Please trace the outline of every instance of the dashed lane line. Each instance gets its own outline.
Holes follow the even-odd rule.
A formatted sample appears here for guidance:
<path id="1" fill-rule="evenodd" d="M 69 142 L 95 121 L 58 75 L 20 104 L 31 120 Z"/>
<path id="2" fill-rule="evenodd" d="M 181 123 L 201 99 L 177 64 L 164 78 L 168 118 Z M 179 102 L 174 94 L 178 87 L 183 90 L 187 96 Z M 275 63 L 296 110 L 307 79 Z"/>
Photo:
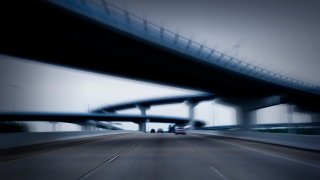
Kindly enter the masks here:
<path id="1" fill-rule="evenodd" d="M 83 180 L 87 178 L 98 171 L 103 167 L 107 165 L 115 160 L 123 154 L 127 152 L 135 146 L 135 144 L 131 144 L 127 149 L 121 152 L 115 156 L 105 161 L 96 167 L 86 173 L 79 178 L 79 180 Z"/>
<path id="2" fill-rule="evenodd" d="M 277 158 L 282 159 L 293 162 L 309 166 L 320 168 L 320 166 L 318 165 L 313 164 L 305 162 L 290 158 L 282 156 L 267 152 L 256 149 L 241 145 L 233 143 L 215 139 L 214 141 L 217 141 L 227 144 L 242 148 L 243 149 L 244 149 L 256 152 L 267 155 L 272 157 L 276 157 Z M 212 139 L 205 137 L 195 135 L 191 135 L 194 136 L 205 139 L 207 139 L 211 141 L 213 141 Z"/>

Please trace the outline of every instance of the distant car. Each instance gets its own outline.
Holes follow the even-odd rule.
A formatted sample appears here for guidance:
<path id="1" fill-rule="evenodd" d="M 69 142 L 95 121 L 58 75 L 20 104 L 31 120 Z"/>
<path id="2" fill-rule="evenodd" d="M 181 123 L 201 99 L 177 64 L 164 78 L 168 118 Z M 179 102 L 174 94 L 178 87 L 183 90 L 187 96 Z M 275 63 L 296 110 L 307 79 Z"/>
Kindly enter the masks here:
<path id="1" fill-rule="evenodd" d="M 175 134 L 184 134 L 185 136 L 186 132 L 185 129 L 182 127 L 176 127 L 175 130 Z"/>
<path id="2" fill-rule="evenodd" d="M 168 129 L 168 133 L 174 133 L 175 131 L 175 126 L 171 125 L 169 125 Z"/>
<path id="3" fill-rule="evenodd" d="M 155 129 L 151 129 L 150 133 L 155 133 Z"/>
<path id="4" fill-rule="evenodd" d="M 160 127 L 157 131 L 157 133 L 164 133 L 163 129 L 161 128 Z"/>

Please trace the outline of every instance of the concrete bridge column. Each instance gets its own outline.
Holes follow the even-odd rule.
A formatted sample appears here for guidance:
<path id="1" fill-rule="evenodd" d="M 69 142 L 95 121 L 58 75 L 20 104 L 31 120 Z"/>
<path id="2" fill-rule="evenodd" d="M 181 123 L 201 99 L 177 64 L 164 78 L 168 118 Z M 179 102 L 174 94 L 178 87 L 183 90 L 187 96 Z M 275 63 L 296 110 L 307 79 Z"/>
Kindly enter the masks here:
<path id="1" fill-rule="evenodd" d="M 136 107 L 139 109 L 142 116 L 146 116 L 147 115 L 146 111 L 151 108 L 149 107 L 151 106 L 141 106 L 137 105 Z M 145 132 L 147 131 L 146 128 L 147 119 L 142 122 L 137 123 L 139 126 L 139 131 Z"/>
<path id="2" fill-rule="evenodd" d="M 320 122 L 320 113 L 312 112 L 310 114 L 311 118 L 311 122 L 314 123 Z"/>
<path id="3" fill-rule="evenodd" d="M 92 120 L 90 120 L 82 122 L 76 123 L 81 126 L 81 130 L 83 131 L 87 131 L 96 130 L 96 122 Z"/>
<path id="4" fill-rule="evenodd" d="M 256 124 L 257 119 L 256 110 L 251 110 L 244 106 L 240 106 L 236 108 L 236 115 L 237 123 L 241 129 L 246 130 L 250 130 L 252 125 Z"/>
<path id="5" fill-rule="evenodd" d="M 312 126 L 312 134 L 318 134 L 316 135 L 320 134 L 320 128 L 318 128 L 320 123 L 320 112 L 317 111 L 313 109 L 309 109 L 302 106 L 296 105 L 295 107 L 294 105 L 292 111 L 300 113 L 302 113 L 306 114 L 310 116 L 310 126 Z"/>
<path id="6" fill-rule="evenodd" d="M 51 122 L 52 127 L 52 131 L 55 132 L 56 132 L 56 126 L 57 122 Z"/>
<path id="7" fill-rule="evenodd" d="M 320 135 L 320 128 L 316 126 L 320 124 L 320 113 L 318 112 L 313 112 L 311 113 L 310 114 L 311 118 L 311 122 L 312 124 L 316 124 L 315 126 L 317 127 L 312 128 L 312 134 L 316 135 Z"/>
<path id="8" fill-rule="evenodd" d="M 294 105 L 290 104 L 287 104 L 287 114 L 288 120 L 287 118 L 288 124 L 288 128 L 287 126 L 288 130 L 288 133 L 295 134 L 296 134 L 296 130 L 292 128 L 294 127 L 292 125 L 293 123 L 294 111 Z"/>
<path id="9" fill-rule="evenodd" d="M 94 127 L 92 125 L 86 124 L 82 124 L 81 126 L 81 130 L 84 131 L 89 131 L 94 130 Z"/>
<path id="10" fill-rule="evenodd" d="M 139 127 L 139 131 L 146 132 L 146 121 L 142 121 L 144 122 L 140 122 L 138 123 Z"/>
<path id="11" fill-rule="evenodd" d="M 190 125 L 190 129 L 193 130 L 195 126 L 194 124 L 195 116 L 194 109 L 198 104 L 198 102 L 195 102 L 187 101 L 187 103 L 186 103 L 188 107 L 189 113 L 189 119 Z"/>
<path id="12" fill-rule="evenodd" d="M 286 102 L 286 98 L 283 96 L 276 95 L 272 96 L 257 98 L 234 98 L 222 97 L 218 99 L 218 103 L 225 104 L 223 105 L 231 106 L 235 107 L 237 112 L 236 113 L 237 124 L 238 124 L 240 129 L 247 130 L 251 129 L 252 125 L 256 124 L 257 122 L 257 110 L 259 109 L 277 105 L 282 104 Z"/>
<path id="13" fill-rule="evenodd" d="M 311 123 L 315 123 L 320 122 L 320 112 L 314 110 L 306 109 L 305 108 L 298 105 L 297 105 L 293 107 L 293 110 L 294 112 L 303 113 L 310 115 L 311 121 Z"/>

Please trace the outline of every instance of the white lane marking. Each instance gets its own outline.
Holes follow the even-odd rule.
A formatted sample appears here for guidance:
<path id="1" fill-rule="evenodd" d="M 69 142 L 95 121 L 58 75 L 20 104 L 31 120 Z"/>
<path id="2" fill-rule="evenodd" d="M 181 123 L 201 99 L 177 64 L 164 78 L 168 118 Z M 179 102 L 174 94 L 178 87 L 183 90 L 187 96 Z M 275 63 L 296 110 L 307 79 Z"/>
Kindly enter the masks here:
<path id="1" fill-rule="evenodd" d="M 218 170 L 212 166 L 210 166 L 210 169 L 214 171 L 216 173 L 224 180 L 228 180 L 229 179 L 225 176 Z M 188 146 L 187 149 L 193 153 L 195 153 L 195 152 L 192 148 Z M 185 142 L 181 141 L 178 142 L 185 144 L 186 146 L 187 144 Z"/>
<path id="2" fill-rule="evenodd" d="M 246 149 L 257 152 L 267 155 L 274 157 L 275 157 L 286 160 L 298 163 L 305 165 L 311 166 L 315 167 L 320 168 L 320 166 L 318 165 L 313 164 L 305 162 L 290 158 L 282 156 L 267 152 L 252 148 L 241 145 L 236 144 L 228 142 L 225 142 L 225 143 L 234 145 L 235 146 L 242 147 L 240 148 Z"/>
<path id="3" fill-rule="evenodd" d="M 117 159 L 119 157 L 123 154 L 130 150 L 131 149 L 135 146 L 135 144 L 131 144 L 127 149 L 121 152 L 115 156 L 104 162 L 99 165 L 86 173 L 79 178 L 81 180 L 83 180 L 87 178 L 93 174 L 98 171 L 104 166 L 105 166 L 110 163 Z"/>
<path id="4" fill-rule="evenodd" d="M 224 180 L 228 180 L 229 179 L 222 174 L 222 173 L 212 166 L 210 166 L 210 170 L 211 169 L 216 173 Z"/>
<path id="5" fill-rule="evenodd" d="M 48 154 L 64 150 L 73 148 L 78 147 L 80 147 L 86 145 L 97 143 L 104 141 L 112 140 L 110 141 L 112 141 L 120 138 L 125 136 L 129 134 L 129 133 L 127 134 L 126 132 L 126 134 L 112 138 L 108 139 L 104 139 L 91 142 L 90 142 L 83 144 L 67 147 L 51 151 L 44 152 L 39 154 L 32 155 L 22 158 L 8 161 L 2 162 L 0 162 L 0 165 L 4 165 L 9 164 L 11 163 L 20 161 L 25 160 L 39 156 Z"/>
<path id="6" fill-rule="evenodd" d="M 270 156 L 286 160 L 309 166 L 320 168 L 320 166 L 318 165 L 313 164 L 297 160 L 291 158 L 285 157 L 271 153 L 267 152 L 252 148 L 237 144 L 229 142 L 227 142 L 223 140 L 219 140 L 217 139 L 213 140 L 209 138 L 205 137 L 198 136 L 196 135 L 192 135 L 194 136 L 210 140 L 211 141 L 217 141 L 227 144 L 235 146 L 252 151 L 256 152 Z"/>

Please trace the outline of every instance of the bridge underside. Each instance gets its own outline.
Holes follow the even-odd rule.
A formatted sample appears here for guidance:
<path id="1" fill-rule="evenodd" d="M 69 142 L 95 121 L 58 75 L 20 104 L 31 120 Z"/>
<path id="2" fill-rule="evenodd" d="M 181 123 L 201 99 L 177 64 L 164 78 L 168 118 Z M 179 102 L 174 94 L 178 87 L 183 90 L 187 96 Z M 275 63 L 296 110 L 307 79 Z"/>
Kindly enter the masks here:
<path id="1" fill-rule="evenodd" d="M 210 92 L 220 95 L 234 97 L 262 97 L 283 94 L 290 96 L 290 101 L 302 104 L 311 108 L 320 107 L 320 98 L 311 94 L 275 85 L 247 76 L 236 73 L 183 55 L 126 34 L 89 19 L 80 16 L 49 4 L 43 1 L 32 0 L 30 1 L 7 1 L 1 5 L 1 31 L 0 36 L 1 40 L 0 53 L 66 66 L 103 73 L 127 77 L 153 82 Z"/>
<path id="2" fill-rule="evenodd" d="M 89 19 L 54 6 L 42 1 L 32 0 L 24 1 L 7 2 L 1 6 L 2 18 L 10 16 L 10 18 L 1 19 L 2 25 L 0 36 L 2 42 L 0 46 L 0 53 L 28 58 L 40 61 L 104 73 L 117 75 L 171 85 L 211 92 L 224 99 L 232 99 L 232 102 L 238 106 L 239 121 L 245 126 L 251 126 L 251 112 L 257 104 L 266 104 L 270 106 L 269 102 L 263 100 L 267 97 L 278 95 L 284 97 L 286 103 L 296 104 L 311 112 L 320 112 L 320 97 L 315 95 L 271 84 L 251 77 L 236 73 L 172 51 L 126 34 Z M 127 119 L 95 117 L 95 120 L 130 121 L 139 123 L 140 130 L 145 128 L 145 118 L 135 118 Z M 149 122 L 168 122 L 168 120 L 151 118 Z M 69 117 L 63 121 L 76 121 L 75 117 Z M 43 118 L 55 121 L 54 117 L 43 117 Z M 248 99 L 251 99 L 249 104 L 245 103 Z M 82 120 L 84 117 L 76 117 Z"/>

